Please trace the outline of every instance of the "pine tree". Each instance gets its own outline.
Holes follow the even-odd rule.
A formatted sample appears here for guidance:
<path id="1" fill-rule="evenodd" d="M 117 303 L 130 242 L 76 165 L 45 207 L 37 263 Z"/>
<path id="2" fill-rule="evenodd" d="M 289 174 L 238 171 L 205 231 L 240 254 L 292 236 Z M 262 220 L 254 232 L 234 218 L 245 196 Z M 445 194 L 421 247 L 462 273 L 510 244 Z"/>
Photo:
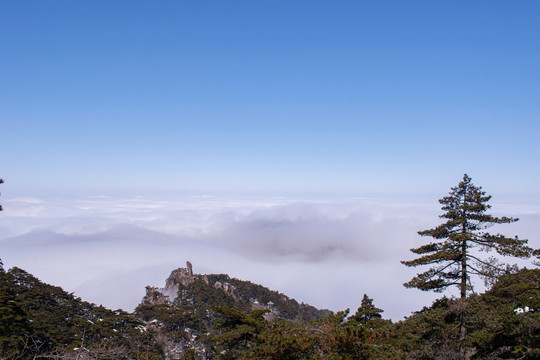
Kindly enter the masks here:
<path id="1" fill-rule="evenodd" d="M 466 300 L 467 292 L 473 290 L 471 276 L 481 276 L 488 284 L 512 268 L 502 263 L 496 257 L 481 258 L 477 250 L 488 252 L 492 250 L 502 256 L 512 256 L 520 258 L 529 258 L 534 250 L 526 246 L 528 240 L 507 237 L 501 234 L 491 235 L 486 229 L 496 224 L 513 223 L 518 218 L 496 217 L 486 213 L 492 207 L 487 202 L 492 198 L 484 192 L 481 187 L 474 186 L 466 173 L 458 186 L 451 188 L 449 195 L 439 200 L 445 213 L 439 216 L 447 221 L 431 230 L 418 231 L 419 235 L 432 237 L 435 241 L 410 250 L 421 256 L 413 260 L 401 262 L 407 266 L 412 267 L 424 265 L 429 265 L 430 269 L 416 276 L 403 285 L 408 288 L 414 287 L 425 291 L 432 290 L 436 292 L 443 292 L 447 287 L 455 285 L 459 287 L 461 300 Z M 463 312 L 460 321 L 460 347 L 465 357 L 465 339 L 466 335 L 465 320 L 465 312 Z"/>
<path id="2" fill-rule="evenodd" d="M 382 318 L 382 314 L 383 310 L 373 305 L 373 299 L 369 298 L 365 293 L 361 302 L 361 306 L 358 308 L 356 313 L 349 318 L 350 320 L 355 322 L 361 325 L 366 325 L 374 321 Z"/>
<path id="3" fill-rule="evenodd" d="M 216 306 L 212 309 L 224 318 L 213 327 L 221 332 L 213 338 L 213 341 L 224 346 L 223 356 L 218 358 L 225 359 L 231 358 L 234 353 L 243 351 L 254 345 L 258 334 L 263 330 L 265 323 L 264 315 L 270 311 L 265 309 L 253 310 L 249 313 L 245 313 L 231 307 L 223 306 Z"/>

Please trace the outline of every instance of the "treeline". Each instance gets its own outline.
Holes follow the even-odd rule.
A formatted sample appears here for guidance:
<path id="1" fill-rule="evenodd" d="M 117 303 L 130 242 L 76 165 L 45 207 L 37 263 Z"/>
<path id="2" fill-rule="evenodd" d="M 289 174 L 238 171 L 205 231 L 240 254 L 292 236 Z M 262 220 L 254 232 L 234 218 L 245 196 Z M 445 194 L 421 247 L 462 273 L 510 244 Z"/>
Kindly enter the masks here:
<path id="1" fill-rule="evenodd" d="M 243 310 L 251 309 L 253 299 L 262 304 L 273 304 L 272 307 L 278 314 L 278 318 L 299 321 L 308 321 L 326 316 L 331 312 L 327 310 L 321 310 L 307 304 L 299 303 L 294 299 L 289 298 L 287 295 L 269 289 L 261 285 L 248 281 L 229 277 L 226 273 L 217 275 L 212 274 L 206 276 L 211 284 L 217 281 L 224 283 L 228 283 L 235 288 L 235 292 L 239 297 L 238 301 L 242 301 L 249 306 Z"/>
<path id="2" fill-rule="evenodd" d="M 355 314 L 347 310 L 309 321 L 275 320 L 269 321 L 264 318 L 270 312 L 266 309 L 242 311 L 231 306 L 217 305 L 200 311 L 200 306 L 153 305 L 141 304 L 133 315 L 120 310 L 113 311 L 88 303 L 57 287 L 45 284 L 21 269 L 15 268 L 8 271 L 0 270 L 0 359 L 303 359 L 461 359 L 459 336 L 460 313 L 466 308 L 468 337 L 467 344 L 469 359 L 540 359 L 540 269 L 521 270 L 514 274 L 503 275 L 490 290 L 483 294 L 469 296 L 464 303 L 460 300 L 443 297 L 402 321 L 394 322 L 384 319 L 382 311 L 366 294 Z"/>
<path id="3" fill-rule="evenodd" d="M 540 269 L 530 270 L 522 270 L 515 274 L 504 275 L 486 294 L 470 296 L 465 303 L 444 297 L 406 319 L 395 323 L 381 318 L 382 310 L 374 306 L 371 299 L 365 295 L 361 305 L 354 315 L 347 317 L 348 311 L 340 312 L 307 324 L 284 321 L 271 323 L 263 321 L 259 313 L 244 314 L 220 308 L 227 318 L 217 328 L 227 330 L 213 339 L 222 345 L 220 359 L 463 359 L 460 349 L 459 333 L 460 315 L 465 307 L 469 315 L 466 325 L 469 333 L 467 344 L 468 352 L 466 357 L 476 359 L 540 359 Z"/>
<path id="4" fill-rule="evenodd" d="M 84 301 L 58 287 L 43 283 L 32 275 L 21 269 L 15 267 L 6 272 L 0 262 L 0 359 L 69 358 L 80 358 L 92 351 L 106 356 L 100 358 L 137 358 L 142 359 L 141 354 L 160 354 L 160 349 L 155 340 L 155 335 L 145 327 L 145 323 L 127 312 L 120 310 L 113 311 Z"/>

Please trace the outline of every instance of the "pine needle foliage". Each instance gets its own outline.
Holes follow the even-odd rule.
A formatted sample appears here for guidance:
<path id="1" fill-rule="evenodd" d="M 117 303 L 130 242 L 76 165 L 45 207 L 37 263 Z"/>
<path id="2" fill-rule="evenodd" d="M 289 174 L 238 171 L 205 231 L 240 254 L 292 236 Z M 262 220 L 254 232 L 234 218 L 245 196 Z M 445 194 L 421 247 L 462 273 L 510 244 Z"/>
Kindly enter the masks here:
<path id="1" fill-rule="evenodd" d="M 403 286 L 410 288 L 417 288 L 425 291 L 432 290 L 436 292 L 443 292 L 447 287 L 455 285 L 460 288 L 461 298 L 465 299 L 468 292 L 472 290 L 471 276 L 478 276 L 488 283 L 492 283 L 501 275 L 514 269 L 493 257 L 481 258 L 476 250 L 487 252 L 493 251 L 502 256 L 511 256 L 521 258 L 529 258 L 533 251 L 527 244 L 528 240 L 515 237 L 510 237 L 500 234 L 491 234 L 485 230 L 496 224 L 513 223 L 519 219 L 510 217 L 496 217 L 486 212 L 492 207 L 488 203 L 491 197 L 471 182 L 471 178 L 466 173 L 458 186 L 452 187 L 450 194 L 439 200 L 444 212 L 440 217 L 447 221 L 432 229 L 418 231 L 418 235 L 431 237 L 435 240 L 410 251 L 421 256 L 413 260 L 401 261 L 405 265 L 410 267 L 423 266 L 431 266 L 428 270 L 417 275 Z"/>
<path id="2" fill-rule="evenodd" d="M 369 298 L 366 293 L 364 295 L 361 304 L 356 313 L 349 318 L 349 322 L 354 322 L 360 325 L 367 325 L 372 323 L 378 320 L 382 319 L 382 314 L 383 310 L 377 307 L 373 303 L 373 299 Z"/>

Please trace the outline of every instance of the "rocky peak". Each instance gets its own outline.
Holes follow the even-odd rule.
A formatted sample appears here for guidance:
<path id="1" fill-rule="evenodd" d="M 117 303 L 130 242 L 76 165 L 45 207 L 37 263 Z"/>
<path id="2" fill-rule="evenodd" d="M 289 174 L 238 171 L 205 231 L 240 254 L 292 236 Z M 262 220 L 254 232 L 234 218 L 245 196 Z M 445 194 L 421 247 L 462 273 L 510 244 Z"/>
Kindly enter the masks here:
<path id="1" fill-rule="evenodd" d="M 146 288 L 146 294 L 143 300 L 145 303 L 154 304 L 172 303 L 176 299 L 180 285 L 186 287 L 195 281 L 196 277 L 193 272 L 193 266 L 188 260 L 186 263 L 186 268 L 180 268 L 173 270 L 167 279 L 164 288 L 159 288 L 148 286 Z"/>
<path id="2" fill-rule="evenodd" d="M 179 268 L 172 271 L 170 275 L 166 281 L 165 289 L 172 287 L 176 285 L 177 289 L 179 284 L 186 286 L 194 282 L 195 278 L 193 272 L 192 265 L 189 261 L 185 263 L 187 264 L 187 268 Z"/>

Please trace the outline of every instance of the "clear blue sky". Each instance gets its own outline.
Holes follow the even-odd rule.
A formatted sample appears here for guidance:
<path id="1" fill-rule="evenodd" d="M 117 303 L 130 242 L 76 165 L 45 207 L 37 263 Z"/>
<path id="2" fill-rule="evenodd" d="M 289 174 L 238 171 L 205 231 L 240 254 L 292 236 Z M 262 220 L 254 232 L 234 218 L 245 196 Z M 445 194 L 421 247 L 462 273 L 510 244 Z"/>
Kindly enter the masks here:
<path id="1" fill-rule="evenodd" d="M 506 234 L 529 238 L 531 246 L 538 249 L 540 186 L 540 1 L 255 1 L 22 0 L 0 2 L 0 176 L 7 182 L 1 186 L 0 249 L 4 265 L 23 267 L 40 278 L 98 303 L 129 309 L 141 299 L 145 285 L 160 286 L 170 271 L 191 259 L 200 271 L 225 273 L 258 282 L 303 301 L 335 310 L 358 306 L 365 292 L 395 320 L 430 303 L 435 295 L 402 288 L 401 284 L 413 276 L 398 261 L 411 258 L 408 249 L 421 245 L 416 232 L 438 224 L 438 200 L 467 173 L 494 198 L 494 214 L 522 218 Z"/>
<path id="2" fill-rule="evenodd" d="M 242 192 L 289 193 L 427 193 L 441 196 L 466 173 L 491 193 L 540 198 L 540 144 L 540 3 L 536 1 L 168 1 L 129 1 L 13 1 L 0 4 L 0 119 L 1 131 L 0 176 L 4 178 L 3 195 L 61 195 Z"/>

